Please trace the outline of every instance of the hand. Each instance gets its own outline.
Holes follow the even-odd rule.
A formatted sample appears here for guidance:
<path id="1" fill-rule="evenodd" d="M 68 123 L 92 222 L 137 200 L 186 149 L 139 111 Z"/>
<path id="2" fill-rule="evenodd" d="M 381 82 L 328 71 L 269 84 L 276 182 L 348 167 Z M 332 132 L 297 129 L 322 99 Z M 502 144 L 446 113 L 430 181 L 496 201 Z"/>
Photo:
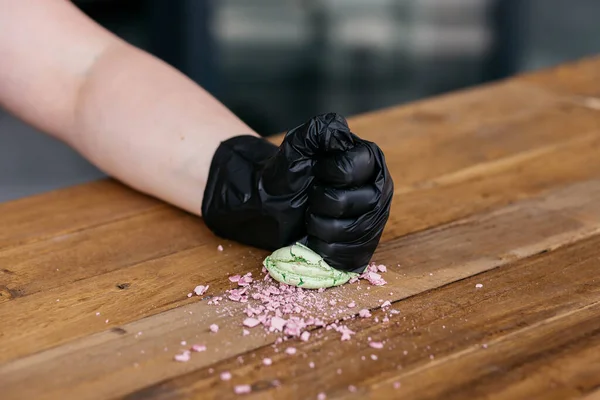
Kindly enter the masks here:
<path id="1" fill-rule="evenodd" d="M 256 247 L 272 250 L 300 241 L 317 251 L 332 266 L 339 269 L 357 271 L 365 268 L 376 247 L 388 217 L 393 187 L 382 153 L 376 145 L 362 140 L 351 133 L 344 119 L 336 114 L 324 114 L 288 131 L 280 147 L 275 146 L 263 139 L 251 136 L 239 136 L 223 142 L 214 155 L 201 211 L 208 227 L 217 235 Z"/>
<path id="2" fill-rule="evenodd" d="M 328 264 L 337 269 L 355 272 L 364 271 L 377 247 L 388 219 L 394 189 L 392 179 L 387 168 L 384 155 L 380 148 L 374 143 L 363 140 L 351 133 L 344 118 L 336 116 L 336 130 L 346 133 L 352 137 L 353 144 L 347 151 L 327 152 L 319 156 L 313 169 L 315 176 L 309 195 L 309 203 L 307 215 L 307 238 L 302 242 L 322 256 Z"/>

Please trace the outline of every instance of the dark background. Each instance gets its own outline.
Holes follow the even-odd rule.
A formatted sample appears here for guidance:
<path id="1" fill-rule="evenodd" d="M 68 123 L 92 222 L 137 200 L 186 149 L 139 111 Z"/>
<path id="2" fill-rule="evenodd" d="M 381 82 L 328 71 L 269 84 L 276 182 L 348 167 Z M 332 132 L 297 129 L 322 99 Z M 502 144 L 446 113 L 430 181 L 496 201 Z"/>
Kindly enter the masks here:
<path id="1" fill-rule="evenodd" d="M 268 135 L 283 131 L 318 113 L 334 111 L 347 116 L 414 100 L 548 66 L 600 52 L 600 0 L 157 0 L 82 0 L 74 2 L 94 19 L 128 41 L 154 54 L 178 68 L 208 90 L 258 132 Z M 101 173 L 64 145 L 38 133 L 0 110 L 0 202 L 101 177 Z"/>

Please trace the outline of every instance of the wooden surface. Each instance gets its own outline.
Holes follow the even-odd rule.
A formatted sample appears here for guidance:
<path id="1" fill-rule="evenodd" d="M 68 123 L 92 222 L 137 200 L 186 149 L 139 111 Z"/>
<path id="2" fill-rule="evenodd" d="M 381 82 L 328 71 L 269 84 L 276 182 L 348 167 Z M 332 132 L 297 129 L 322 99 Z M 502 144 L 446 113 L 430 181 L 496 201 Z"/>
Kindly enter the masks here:
<path id="1" fill-rule="evenodd" d="M 186 297 L 197 284 L 209 284 L 212 297 L 232 287 L 227 276 L 251 271 L 258 278 L 265 252 L 225 241 L 211 235 L 201 220 L 107 180 L 0 205 L 0 399 L 96 399 L 265 398 L 316 399 L 319 392 L 330 398 L 499 399 L 594 399 L 600 397 L 600 57 L 350 119 L 352 130 L 382 146 L 396 185 L 392 214 L 374 261 L 388 266 L 385 286 L 369 288 L 370 295 L 356 298 L 356 286 L 348 285 L 318 294 L 324 298 L 356 299 L 358 306 L 337 317 L 355 315 L 360 308 L 371 308 L 372 318 L 347 320 L 356 336 L 344 343 L 333 330 L 314 329 L 310 341 L 273 345 L 278 336 L 254 328 L 248 337 L 241 334 L 244 304 L 228 302 L 226 313 L 199 297 Z M 173 361 L 182 341 L 207 344 L 207 352 L 194 354 L 187 364 Z M 390 300 L 400 313 L 384 323 L 380 299 Z M 236 395 L 232 389 L 237 384 L 252 384 L 252 394 Z M 369 339 L 384 342 L 384 349 L 369 348 Z M 293 343 L 298 354 L 289 355 L 280 350 Z M 219 379 L 224 370 L 233 374 L 230 382 Z M 214 322 L 221 327 L 216 335 L 207 329 Z M 265 356 L 273 360 L 271 367 L 261 364 Z"/>

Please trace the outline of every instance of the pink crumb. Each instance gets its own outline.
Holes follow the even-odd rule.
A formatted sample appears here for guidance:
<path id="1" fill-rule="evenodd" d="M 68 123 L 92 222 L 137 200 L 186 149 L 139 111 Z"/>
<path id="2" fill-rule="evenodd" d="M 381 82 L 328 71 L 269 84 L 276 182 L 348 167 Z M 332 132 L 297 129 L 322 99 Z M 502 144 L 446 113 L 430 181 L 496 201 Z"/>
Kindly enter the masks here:
<path id="1" fill-rule="evenodd" d="M 235 276 L 231 276 L 228 278 L 231 282 L 236 283 L 240 280 L 241 276 L 239 275 L 233 275 Z"/>
<path id="2" fill-rule="evenodd" d="M 288 347 L 285 351 L 288 355 L 292 355 L 296 354 L 297 351 L 296 348 L 292 347 Z"/>
<path id="3" fill-rule="evenodd" d="M 176 361 L 181 362 L 187 362 L 191 359 L 189 351 L 184 351 L 183 353 L 175 355 L 174 358 Z"/>
<path id="4" fill-rule="evenodd" d="M 372 285 L 379 286 L 385 285 L 387 283 L 381 276 L 381 275 L 375 272 L 370 271 L 368 272 L 367 272 L 361 276 L 364 280 L 365 279 L 371 283 Z"/>
<path id="5" fill-rule="evenodd" d="M 369 345 L 371 348 L 380 349 L 384 348 L 383 347 L 383 343 L 381 342 L 373 342 L 375 341 L 371 342 L 370 341 Z"/>
<path id="6" fill-rule="evenodd" d="M 389 301 L 385 301 L 381 306 L 382 308 L 385 307 L 391 306 L 391 302 Z"/>
<path id="7" fill-rule="evenodd" d="M 187 294 L 188 299 L 189 298 L 192 297 L 193 294 L 191 292 Z"/>
<path id="8" fill-rule="evenodd" d="M 371 354 L 371 356 L 370 356 L 372 360 L 377 360 L 378 359 L 377 355 Z"/>
<path id="9" fill-rule="evenodd" d="M 317 395 L 317 400 L 325 400 L 326 398 L 326 394 L 322 392 Z"/>
<path id="10" fill-rule="evenodd" d="M 218 251 L 223 251 L 224 249 L 222 245 L 218 245 L 217 248 Z"/>
<path id="11" fill-rule="evenodd" d="M 194 344 L 192 347 L 192 351 L 197 352 L 202 352 L 207 350 L 205 349 L 207 349 L 205 345 Z"/>
<path id="12" fill-rule="evenodd" d="M 226 371 L 224 373 L 223 371 L 220 375 L 221 380 L 226 381 L 230 380 L 232 376 L 230 372 Z"/>
<path id="13" fill-rule="evenodd" d="M 349 303 L 348 303 L 347 307 L 349 308 L 353 308 L 356 307 L 356 303 L 353 301 Z"/>
<path id="14" fill-rule="evenodd" d="M 357 390 L 356 386 L 352 385 L 350 385 L 349 384 L 348 389 L 351 393 L 355 393 Z"/>
<path id="15" fill-rule="evenodd" d="M 399 382 L 394 382 L 393 386 L 395 390 L 396 389 L 399 389 L 401 387 L 401 383 Z"/>
<path id="16" fill-rule="evenodd" d="M 274 330 L 283 331 L 285 324 L 286 326 L 287 321 L 284 319 L 276 316 L 272 318 L 270 324 L 271 326 Z"/>
<path id="17" fill-rule="evenodd" d="M 245 336 L 249 335 L 250 333 L 247 329 L 243 329 L 242 331 L 242 335 Z"/>
<path id="18" fill-rule="evenodd" d="M 251 392 L 251 386 L 249 385 L 236 385 L 234 388 L 234 392 L 237 394 L 246 394 Z"/>
<path id="19" fill-rule="evenodd" d="M 300 335 L 300 339 L 305 342 L 309 340 L 310 336 L 310 332 L 309 331 L 305 331 Z"/>
<path id="20" fill-rule="evenodd" d="M 346 341 L 351 339 L 351 335 L 355 334 L 355 332 L 351 330 L 346 326 L 341 326 L 333 328 L 336 330 L 336 331 L 342 334 L 341 339 L 341 341 Z"/>
<path id="21" fill-rule="evenodd" d="M 187 342 L 186 341 L 182 341 L 179 343 L 183 346 L 187 345 Z"/>
<path id="22" fill-rule="evenodd" d="M 255 327 L 260 324 L 260 321 L 258 319 L 254 318 L 247 318 L 243 321 L 243 325 L 247 327 L 251 328 Z"/>
<path id="23" fill-rule="evenodd" d="M 309 367 L 312 368 L 310 369 L 315 368 L 315 363 L 311 361 L 309 364 Z"/>
<path id="24" fill-rule="evenodd" d="M 369 310 L 367 309 L 363 309 L 359 311 L 359 316 L 362 318 L 366 318 L 371 317 L 371 314 Z"/>
<path id="25" fill-rule="evenodd" d="M 211 324 L 210 327 L 210 331 L 214 333 L 218 332 L 219 328 L 220 327 L 216 324 Z"/>
<path id="26" fill-rule="evenodd" d="M 265 358 L 264 360 L 263 358 L 263 363 L 265 366 L 269 366 L 272 365 L 272 360 L 269 358 Z"/>
<path id="27" fill-rule="evenodd" d="M 483 284 L 479 283 L 474 286 L 477 288 L 482 288 L 483 286 Z"/>
<path id="28" fill-rule="evenodd" d="M 209 285 L 203 286 L 205 285 L 199 285 L 194 288 L 194 293 L 199 296 L 203 295 L 208 289 L 209 287 Z"/>
<path id="29" fill-rule="evenodd" d="M 331 306 L 335 306 L 337 302 L 337 301 L 333 299 L 329 301 L 329 303 Z"/>
<path id="30" fill-rule="evenodd" d="M 384 265 L 378 265 L 377 268 L 378 271 L 381 272 L 387 272 L 387 267 Z"/>
<path id="31" fill-rule="evenodd" d="M 237 282 L 239 286 L 247 286 L 251 283 L 253 282 L 253 278 L 249 275 L 247 274 L 239 278 L 238 282 Z"/>

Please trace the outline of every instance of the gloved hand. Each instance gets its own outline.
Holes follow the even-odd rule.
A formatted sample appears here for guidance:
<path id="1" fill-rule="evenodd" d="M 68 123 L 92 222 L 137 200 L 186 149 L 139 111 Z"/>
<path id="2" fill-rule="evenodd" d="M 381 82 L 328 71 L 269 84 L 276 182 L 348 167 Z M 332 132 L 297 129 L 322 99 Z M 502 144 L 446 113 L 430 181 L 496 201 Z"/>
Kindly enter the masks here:
<path id="1" fill-rule="evenodd" d="M 347 271 L 363 272 L 377 246 L 388 218 L 393 191 L 393 183 L 386 166 L 383 154 L 377 145 L 363 140 L 351 133 L 343 117 L 331 113 L 318 116 L 289 131 L 279 147 L 255 136 L 238 136 L 223 142 L 213 157 L 202 206 L 203 217 L 208 227 L 219 236 L 264 249 L 273 250 L 300 241 L 321 255 L 332 267 Z"/>

